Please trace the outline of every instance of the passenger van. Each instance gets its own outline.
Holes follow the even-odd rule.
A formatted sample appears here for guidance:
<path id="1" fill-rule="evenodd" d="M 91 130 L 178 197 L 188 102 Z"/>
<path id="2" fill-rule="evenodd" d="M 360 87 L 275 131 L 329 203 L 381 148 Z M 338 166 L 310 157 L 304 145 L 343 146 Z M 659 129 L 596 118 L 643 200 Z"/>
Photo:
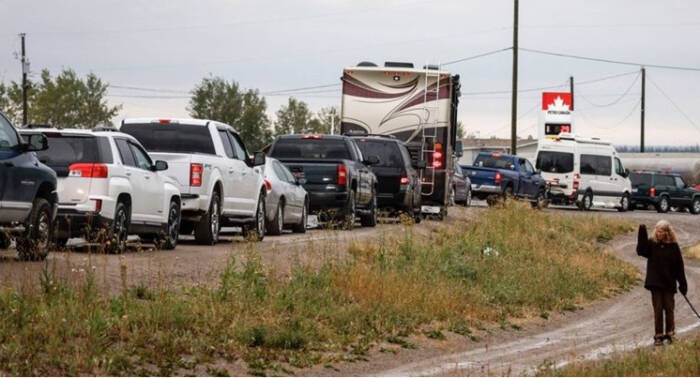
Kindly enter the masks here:
<path id="1" fill-rule="evenodd" d="M 627 211 L 630 207 L 631 183 L 629 179 L 629 171 L 624 168 L 615 149 L 611 143 L 603 141 L 597 138 L 584 138 L 570 134 L 562 133 L 557 138 L 540 140 L 536 156 L 536 168 L 541 171 L 542 177 L 549 182 L 551 189 L 551 200 L 553 204 L 574 204 L 583 210 L 589 210 L 594 207 L 616 208 L 620 211 Z"/>

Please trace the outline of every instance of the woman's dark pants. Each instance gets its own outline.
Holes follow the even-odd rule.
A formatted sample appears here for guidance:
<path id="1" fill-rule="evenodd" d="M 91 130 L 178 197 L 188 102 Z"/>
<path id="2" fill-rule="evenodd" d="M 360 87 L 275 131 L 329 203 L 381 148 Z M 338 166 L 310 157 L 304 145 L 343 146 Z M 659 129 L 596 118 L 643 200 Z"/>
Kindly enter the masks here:
<path id="1" fill-rule="evenodd" d="M 652 303 L 654 311 L 655 327 L 655 333 L 658 335 L 667 334 L 671 334 L 675 331 L 674 316 L 674 297 L 675 293 L 670 291 L 656 290 L 652 290 Z M 664 333 L 664 313 L 665 315 L 665 324 L 666 328 Z"/>

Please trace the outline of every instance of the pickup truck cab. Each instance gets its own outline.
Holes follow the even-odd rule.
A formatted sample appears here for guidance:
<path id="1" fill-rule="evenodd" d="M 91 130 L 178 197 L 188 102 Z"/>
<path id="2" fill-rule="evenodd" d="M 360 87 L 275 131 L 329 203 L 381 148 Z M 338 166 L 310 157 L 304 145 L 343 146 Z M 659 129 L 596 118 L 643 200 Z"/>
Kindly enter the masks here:
<path id="1" fill-rule="evenodd" d="M 684 209 L 688 209 L 693 214 L 700 214 L 700 191 L 688 185 L 680 175 L 671 173 L 648 171 L 633 171 L 630 175 L 632 186 L 631 208 L 654 206 L 658 212 L 663 213 L 668 212 L 671 208 Z"/>
<path id="2" fill-rule="evenodd" d="M 154 159 L 166 161 L 169 166 L 165 173 L 174 180 L 181 193 L 182 220 L 179 233 L 187 235 L 194 231 L 195 240 L 201 244 L 211 245 L 217 243 L 221 226 L 240 226 L 244 236 L 262 240 L 265 233 L 265 198 L 266 190 L 262 169 L 265 162 L 265 155 L 258 151 L 253 158 L 249 155 L 239 135 L 233 127 L 216 121 L 196 119 L 160 119 L 142 118 L 123 120 L 119 130 L 136 138 Z"/>
<path id="3" fill-rule="evenodd" d="M 48 137 L 49 149 L 35 153 L 38 159 L 56 172 L 58 180 L 58 203 L 57 220 L 54 235 L 58 248 L 65 247 L 69 238 L 83 238 L 89 242 L 102 244 L 106 253 L 121 253 L 125 251 L 129 234 L 138 234 L 142 241 L 153 241 L 159 249 L 173 249 L 177 246 L 180 217 L 180 194 L 171 179 L 159 172 L 168 168 L 165 161 L 153 161 L 136 139 L 113 128 L 78 129 L 41 127 L 27 127 L 20 132 L 27 138 L 39 133 Z"/>
<path id="4" fill-rule="evenodd" d="M 480 200 L 496 197 L 508 197 L 523 198 L 531 201 L 539 207 L 544 206 L 547 196 L 547 183 L 533 167 L 531 163 L 525 158 L 509 154 L 482 152 L 477 155 L 472 166 L 462 166 L 464 173 L 471 181 L 472 195 Z"/>
<path id="5" fill-rule="evenodd" d="M 353 227 L 358 213 L 363 226 L 374 227 L 377 223 L 377 178 L 367 165 L 379 164 L 379 158 L 375 156 L 364 157 L 353 139 L 345 136 L 310 134 L 279 135 L 270 147 L 269 154 L 287 166 L 308 192 L 310 201 L 309 206 L 310 213 L 319 215 L 323 218 L 333 218 L 342 220 L 344 228 L 349 229 Z"/>
<path id="6" fill-rule="evenodd" d="M 40 162 L 33 152 L 48 149 L 48 143 L 46 137 L 40 134 L 27 138 L 27 144 L 4 115 L 0 114 L 0 249 L 8 248 L 14 236 L 18 254 L 21 260 L 43 260 L 48 255 L 58 200 L 56 192 L 57 183 L 56 174 L 48 167 Z"/>

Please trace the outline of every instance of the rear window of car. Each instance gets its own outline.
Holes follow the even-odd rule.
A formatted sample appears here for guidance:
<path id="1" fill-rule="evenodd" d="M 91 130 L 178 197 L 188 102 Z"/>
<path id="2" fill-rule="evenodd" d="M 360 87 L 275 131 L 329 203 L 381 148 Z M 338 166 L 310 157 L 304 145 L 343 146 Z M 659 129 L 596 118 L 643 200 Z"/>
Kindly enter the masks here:
<path id="1" fill-rule="evenodd" d="M 479 167 L 501 169 L 511 169 L 511 166 L 513 163 L 511 158 L 505 157 L 498 155 L 478 155 L 474 162 L 474 166 Z"/>
<path id="2" fill-rule="evenodd" d="M 652 186 L 652 175 L 648 173 L 640 173 L 632 172 L 630 175 L 631 184 L 636 186 L 641 185 Z"/>
<path id="3" fill-rule="evenodd" d="M 342 159 L 351 160 L 350 153 L 347 145 L 345 141 L 341 139 L 316 139 L 310 138 L 306 139 L 288 138 L 282 138 L 277 140 L 273 146 L 271 153 L 271 157 L 282 159 Z"/>
<path id="4" fill-rule="evenodd" d="M 64 176 L 68 174 L 68 168 L 71 164 L 78 163 L 100 163 L 111 164 L 113 161 L 109 140 L 105 137 L 71 135 L 56 133 L 43 133 L 47 136 L 48 142 L 48 149 L 43 151 L 37 151 L 36 155 L 39 160 L 51 168 L 56 171 L 57 175 Z M 30 135 L 30 133 L 22 134 L 25 135 Z"/>
<path id="5" fill-rule="evenodd" d="M 147 151 L 154 152 L 185 153 L 190 153 L 215 154 L 213 142 L 208 127 L 197 125 L 175 124 L 176 123 L 164 124 L 145 123 L 147 124 L 124 124 L 119 130 L 123 132 L 131 135 L 137 139 Z"/>
<path id="6" fill-rule="evenodd" d="M 365 158 L 369 156 L 375 156 L 379 158 L 380 163 L 373 166 L 375 167 L 403 168 L 405 164 L 403 160 L 402 155 L 397 142 L 386 140 L 375 140 L 364 138 L 355 139 L 360 149 L 362 154 Z"/>
<path id="7" fill-rule="evenodd" d="M 572 153 L 548 151 L 540 151 L 537 157 L 536 164 L 536 168 L 543 172 L 552 173 L 571 173 L 574 169 L 574 156 Z"/>

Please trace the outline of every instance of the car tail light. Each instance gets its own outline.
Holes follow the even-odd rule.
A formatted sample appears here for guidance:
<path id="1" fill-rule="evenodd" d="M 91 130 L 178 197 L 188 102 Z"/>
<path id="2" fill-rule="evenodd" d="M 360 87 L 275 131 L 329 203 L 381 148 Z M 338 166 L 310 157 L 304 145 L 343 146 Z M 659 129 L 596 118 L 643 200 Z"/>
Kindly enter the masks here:
<path id="1" fill-rule="evenodd" d="M 402 174 L 400 177 L 400 185 L 407 185 L 409 184 L 409 180 L 406 174 Z"/>
<path id="2" fill-rule="evenodd" d="M 434 151 L 432 154 L 432 160 L 431 164 L 432 168 L 437 169 L 441 168 L 444 166 L 443 159 L 444 155 L 442 151 L 442 144 L 438 142 L 434 144 Z"/>
<path id="3" fill-rule="evenodd" d="M 347 185 L 347 171 L 345 166 L 343 165 L 338 165 L 337 168 L 337 184 L 343 186 L 343 185 Z"/>
<path id="4" fill-rule="evenodd" d="M 162 124 L 169 124 L 172 122 L 168 119 L 159 119 L 159 123 Z"/>
<path id="5" fill-rule="evenodd" d="M 100 199 L 96 199 L 95 202 L 95 212 L 100 212 L 102 207 L 102 200 Z"/>
<path id="6" fill-rule="evenodd" d="M 69 177 L 94 178 L 108 178 L 108 169 L 105 164 L 97 163 L 77 163 L 69 165 Z"/>
<path id="7" fill-rule="evenodd" d="M 190 186 L 196 186 L 198 187 L 202 185 L 203 167 L 203 165 L 198 163 L 191 163 L 190 166 Z"/>
<path id="8" fill-rule="evenodd" d="M 656 190 L 653 186 L 649 191 L 649 195 L 650 197 L 654 197 L 656 194 Z"/>
<path id="9" fill-rule="evenodd" d="M 266 188 L 266 189 L 268 192 L 272 190 L 272 186 L 269 180 L 265 179 L 264 181 Z"/>
<path id="10" fill-rule="evenodd" d="M 302 139 L 322 139 L 322 135 L 320 134 L 306 134 L 302 136 Z"/>
<path id="11" fill-rule="evenodd" d="M 502 174 L 500 172 L 496 172 L 494 176 L 494 182 L 497 184 L 501 184 L 502 180 Z"/>
<path id="12" fill-rule="evenodd" d="M 581 176 L 579 176 L 581 175 L 577 173 L 575 174 L 574 175 L 574 179 L 573 184 L 572 186 L 575 191 L 579 190 L 580 183 L 579 181 Z"/>

